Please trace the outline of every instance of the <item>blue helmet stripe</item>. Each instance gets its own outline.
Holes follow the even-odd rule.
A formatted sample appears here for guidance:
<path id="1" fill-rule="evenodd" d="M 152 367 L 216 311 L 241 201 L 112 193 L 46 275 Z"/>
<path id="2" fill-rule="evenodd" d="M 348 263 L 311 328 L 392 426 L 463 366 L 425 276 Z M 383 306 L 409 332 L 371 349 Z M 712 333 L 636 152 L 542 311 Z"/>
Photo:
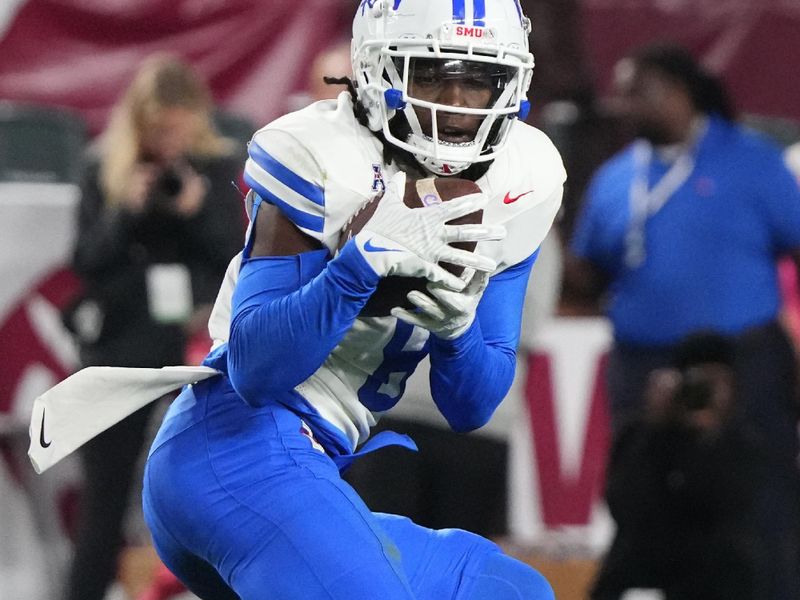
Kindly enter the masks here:
<path id="1" fill-rule="evenodd" d="M 522 22 L 523 16 L 522 9 L 519 0 L 514 0 L 514 3 L 518 13 L 520 20 L 520 22 Z"/>
<path id="2" fill-rule="evenodd" d="M 277 160 L 257 144 L 255 142 L 251 142 L 248 147 L 248 153 L 251 159 L 269 174 L 292 190 L 298 194 L 319 205 L 325 207 L 325 202 L 324 191 L 322 187 L 316 185 L 302 178 Z"/>
<path id="3" fill-rule="evenodd" d="M 474 0 L 473 22 L 475 26 L 485 26 L 485 0 Z"/>
<path id="4" fill-rule="evenodd" d="M 453 0 L 453 22 L 460 24 L 465 24 L 465 0 Z"/>

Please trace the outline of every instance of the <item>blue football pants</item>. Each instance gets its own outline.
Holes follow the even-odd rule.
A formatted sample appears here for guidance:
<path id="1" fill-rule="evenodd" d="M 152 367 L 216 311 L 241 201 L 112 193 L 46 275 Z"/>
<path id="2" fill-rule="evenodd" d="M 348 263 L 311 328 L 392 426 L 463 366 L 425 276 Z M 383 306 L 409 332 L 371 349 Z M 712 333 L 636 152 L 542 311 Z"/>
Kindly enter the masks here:
<path id="1" fill-rule="evenodd" d="M 302 599 L 371 600 L 449 599 L 458 600 L 553 600 L 553 593 L 547 581 L 534 569 L 506 555 L 491 541 L 459 529 L 433 530 L 416 525 L 407 518 L 371 512 L 341 476 L 334 462 L 321 451 L 296 413 L 278 405 L 255 409 L 243 404 L 223 376 L 186 389 L 171 406 L 156 440 L 146 466 L 143 499 L 144 512 L 157 552 L 167 567 L 203 600 L 298 600 Z"/>

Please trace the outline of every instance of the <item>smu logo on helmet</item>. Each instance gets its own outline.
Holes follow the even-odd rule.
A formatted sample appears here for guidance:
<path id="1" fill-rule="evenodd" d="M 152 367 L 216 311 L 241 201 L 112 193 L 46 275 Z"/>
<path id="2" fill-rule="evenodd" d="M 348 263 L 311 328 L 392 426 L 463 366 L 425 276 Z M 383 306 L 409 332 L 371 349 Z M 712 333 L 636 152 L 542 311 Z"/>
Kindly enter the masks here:
<path id="1" fill-rule="evenodd" d="M 455 32 L 456 36 L 469 37 L 477 39 L 485 38 L 490 39 L 494 37 L 494 35 L 492 31 L 488 29 L 480 27 L 473 27 L 461 25 L 457 25 L 455 28 Z"/>

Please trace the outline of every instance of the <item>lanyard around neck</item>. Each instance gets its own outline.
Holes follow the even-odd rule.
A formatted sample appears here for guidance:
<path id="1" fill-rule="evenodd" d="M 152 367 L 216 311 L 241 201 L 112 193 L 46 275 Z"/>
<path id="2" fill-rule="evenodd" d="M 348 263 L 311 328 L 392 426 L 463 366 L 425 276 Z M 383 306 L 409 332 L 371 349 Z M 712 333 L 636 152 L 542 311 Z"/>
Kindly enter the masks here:
<path id="1" fill-rule="evenodd" d="M 695 126 L 692 140 L 673 163 L 665 174 L 651 188 L 649 184 L 649 175 L 654 153 L 653 145 L 644 140 L 637 141 L 633 149 L 634 163 L 634 173 L 629 192 L 630 221 L 625 240 L 625 264 L 631 269 L 639 268 L 646 258 L 645 243 L 645 226 L 648 219 L 659 211 L 678 190 L 691 176 L 694 170 L 696 149 L 700 141 L 704 136 L 708 126 L 707 119 L 703 119 Z"/>

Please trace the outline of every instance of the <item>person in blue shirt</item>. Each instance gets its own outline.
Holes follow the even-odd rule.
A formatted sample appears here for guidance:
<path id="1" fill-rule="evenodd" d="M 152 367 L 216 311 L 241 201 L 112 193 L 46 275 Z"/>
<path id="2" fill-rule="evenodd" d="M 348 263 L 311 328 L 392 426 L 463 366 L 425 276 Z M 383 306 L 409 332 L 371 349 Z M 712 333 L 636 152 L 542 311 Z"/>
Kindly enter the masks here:
<path id="1" fill-rule="evenodd" d="M 781 303 L 776 262 L 784 254 L 800 258 L 800 191 L 777 146 L 734 122 L 735 115 L 721 82 L 700 67 L 685 49 L 671 45 L 652 45 L 639 50 L 621 60 L 615 69 L 616 104 L 623 122 L 633 128 L 637 139 L 603 165 L 592 179 L 574 232 L 566 269 L 567 284 L 589 297 L 602 298 L 613 327 L 614 342 L 609 361 L 608 380 L 613 430 L 619 432 L 628 421 L 641 417 L 646 382 L 651 371 L 666 366 L 677 343 L 698 330 L 713 330 L 733 336 L 736 341 L 736 367 L 744 416 L 769 444 L 772 474 L 761 493 L 761 532 L 769 541 L 768 599 L 800 598 L 798 512 L 796 365 L 791 344 L 779 321 Z"/>

